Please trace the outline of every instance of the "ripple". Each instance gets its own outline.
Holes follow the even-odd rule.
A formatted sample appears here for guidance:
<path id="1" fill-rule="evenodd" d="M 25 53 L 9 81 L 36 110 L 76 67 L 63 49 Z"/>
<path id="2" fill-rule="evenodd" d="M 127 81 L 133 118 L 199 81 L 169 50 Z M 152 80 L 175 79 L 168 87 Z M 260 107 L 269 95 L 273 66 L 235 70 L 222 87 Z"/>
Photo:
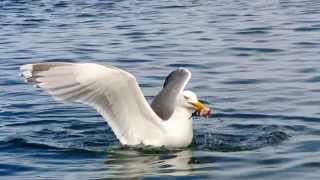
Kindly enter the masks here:
<path id="1" fill-rule="evenodd" d="M 14 164 L 8 164 L 0 163 L 0 170 L 1 176 L 12 176 L 18 173 L 31 171 L 35 171 L 37 169 L 35 168 L 30 166 Z"/>
<path id="2" fill-rule="evenodd" d="M 249 31 L 242 31 L 236 32 L 236 34 L 245 35 L 260 34 L 267 34 L 268 32 L 267 31 L 257 30 L 253 30 Z"/>
<path id="3" fill-rule="evenodd" d="M 70 124 L 66 127 L 65 128 L 76 130 L 79 130 L 92 128 L 103 127 L 107 127 L 106 121 L 105 123 L 104 121 L 98 122 L 81 122 L 75 121 L 77 122 L 73 122 L 69 123 L 71 122 L 67 123 Z"/>
<path id="4" fill-rule="evenodd" d="M 92 18 L 97 16 L 94 14 L 86 13 L 82 13 L 78 15 L 75 17 L 84 18 Z"/>
<path id="5" fill-rule="evenodd" d="M 309 168 L 319 168 L 320 166 L 320 162 L 316 162 L 318 161 L 314 162 L 307 162 L 301 165 L 301 166 Z"/>
<path id="6" fill-rule="evenodd" d="M 216 113 L 215 112 L 214 117 L 226 117 L 241 118 L 241 119 L 243 118 L 248 119 L 246 118 L 255 119 L 264 119 L 266 118 L 271 119 L 275 119 L 292 120 L 299 120 L 311 122 L 316 122 L 320 121 L 320 118 L 315 117 L 297 116 L 288 116 L 276 115 L 258 114 L 254 114 L 236 113 L 229 114 L 221 113 Z"/>
<path id="7" fill-rule="evenodd" d="M 42 62 L 68 62 L 72 63 L 73 62 L 77 62 L 77 61 L 73 59 L 63 58 L 49 58 L 51 59 L 47 59 Z"/>
<path id="8" fill-rule="evenodd" d="M 153 62 L 151 60 L 145 59 L 117 59 L 116 61 L 120 63 L 144 63 Z"/>
<path id="9" fill-rule="evenodd" d="M 0 149 L 4 150 L 3 151 L 7 149 L 23 148 L 40 149 L 60 149 L 57 147 L 51 146 L 43 144 L 35 143 L 28 142 L 26 139 L 20 138 L 10 138 L 4 141 L 0 141 Z"/>
<path id="10" fill-rule="evenodd" d="M 237 51 L 255 52 L 264 53 L 275 53 L 284 51 L 282 49 L 270 48 L 259 48 L 243 47 L 233 47 L 231 48 L 230 49 L 230 50 Z"/>
<path id="11" fill-rule="evenodd" d="M 176 5 L 170 5 L 166 6 L 160 6 L 155 8 L 160 9 L 182 9 L 192 7 L 196 7 L 194 6 L 190 6 Z"/>
<path id="12" fill-rule="evenodd" d="M 81 154 L 88 153 L 104 153 L 104 151 L 99 151 L 72 147 L 65 147 L 49 145 L 45 144 L 44 142 L 40 143 L 35 142 L 31 142 L 23 138 L 8 138 L 7 140 L 1 141 L 0 142 L 0 148 L 4 153 L 4 151 L 8 152 L 12 152 L 12 149 L 16 149 L 17 154 L 18 152 L 23 153 L 23 151 L 29 149 L 45 151 L 53 151 L 51 150 L 61 151 L 69 153 Z"/>
<path id="13" fill-rule="evenodd" d="M 305 81 L 311 83 L 320 82 L 320 76 L 317 76 L 313 77 Z"/>
<path id="14" fill-rule="evenodd" d="M 247 84 L 245 85 L 252 84 L 256 84 L 264 82 L 262 81 L 264 80 L 252 79 L 241 79 L 237 80 L 234 80 L 224 81 L 221 83 L 226 84 L 231 84 L 229 85 L 238 84 Z"/>
<path id="15" fill-rule="evenodd" d="M 205 133 L 195 132 L 194 139 L 192 147 L 199 150 L 207 150 L 221 152 L 228 152 L 247 151 L 261 148 L 281 143 L 289 138 L 291 136 L 277 128 L 272 128 L 264 129 L 262 128 L 266 126 L 259 125 L 253 126 L 250 125 L 246 126 L 233 125 L 230 127 L 241 129 L 244 131 L 243 134 L 238 134 L 234 135 L 228 134 L 220 134 L 208 132 Z M 249 131 L 254 133 L 248 133 L 249 129 L 252 131 Z"/>
<path id="16" fill-rule="evenodd" d="M 295 28 L 294 31 L 301 32 L 306 32 L 319 31 L 320 29 L 320 27 L 298 27 L 300 28 Z"/>
<path id="17" fill-rule="evenodd" d="M 303 73 L 314 73 L 318 71 L 318 69 L 314 68 L 310 67 L 312 68 L 306 68 L 300 69 L 296 72 Z"/>
<path id="18" fill-rule="evenodd" d="M 200 157 L 191 158 L 189 162 L 191 164 L 204 164 L 208 163 L 223 162 L 221 161 L 226 162 L 232 162 L 241 160 L 241 158 L 233 157 L 229 157 L 213 156 L 198 156 Z"/>
<path id="19" fill-rule="evenodd" d="M 197 64 L 180 63 L 172 63 L 167 65 L 168 67 L 172 67 L 181 68 L 181 67 L 188 68 L 200 68 L 202 69 L 207 67 L 205 65 Z"/>
<path id="20" fill-rule="evenodd" d="M 51 124 L 59 124 L 70 123 L 69 121 L 53 120 L 39 120 L 35 121 L 29 121 L 18 123 L 11 123 L 4 126 L 6 126 L 10 127 L 27 126 L 44 125 Z"/>
<path id="21" fill-rule="evenodd" d="M 60 1 L 54 4 L 55 9 L 56 8 L 64 8 L 69 6 L 67 5 L 69 5 L 67 1 Z"/>
<path id="22" fill-rule="evenodd" d="M 136 27 L 136 25 L 132 24 L 129 24 L 125 25 L 118 25 L 113 27 L 113 28 L 121 30 L 125 30 L 132 29 Z"/>
<path id="23" fill-rule="evenodd" d="M 135 38 L 140 38 L 146 35 L 146 33 L 138 31 L 132 31 L 134 32 L 124 33 L 120 35 L 127 36 L 134 39 Z"/>
<path id="24" fill-rule="evenodd" d="M 35 18 L 27 18 L 29 19 L 25 19 L 24 22 L 31 22 L 42 23 L 48 21 L 48 19 L 44 19 L 38 18 L 39 19 Z"/>
<path id="25" fill-rule="evenodd" d="M 319 152 L 320 150 L 320 140 L 316 140 L 310 139 L 309 140 L 305 140 L 302 142 L 298 142 L 296 146 L 295 151 L 302 152 Z"/>
<path id="26" fill-rule="evenodd" d="M 266 134 L 262 135 L 257 138 L 257 141 L 261 142 L 259 143 L 263 142 L 263 144 L 269 144 L 267 145 L 273 144 L 277 144 L 282 142 L 286 140 L 291 136 L 282 131 L 273 131 L 271 132 L 267 132 Z"/>
<path id="27" fill-rule="evenodd" d="M 298 45 L 299 45 L 303 47 L 316 47 L 320 45 L 320 43 L 312 42 L 297 42 L 293 44 Z"/>
<path id="28" fill-rule="evenodd" d="M 270 29 L 271 30 L 273 29 L 270 27 L 253 27 L 255 28 L 250 28 L 242 29 L 237 32 L 236 33 L 236 34 L 245 35 L 260 34 L 265 34 L 269 33 Z"/>
<path id="29" fill-rule="evenodd" d="M 269 158 L 265 159 L 258 161 L 259 164 L 264 165 L 277 165 L 277 164 L 290 162 L 292 159 L 288 158 Z"/>
<path id="30" fill-rule="evenodd" d="M 85 47 L 87 48 L 83 47 L 77 47 L 79 48 L 74 48 L 70 51 L 72 52 L 80 54 L 96 53 L 102 52 L 101 51 L 101 50 L 94 48 L 93 48 Z"/>

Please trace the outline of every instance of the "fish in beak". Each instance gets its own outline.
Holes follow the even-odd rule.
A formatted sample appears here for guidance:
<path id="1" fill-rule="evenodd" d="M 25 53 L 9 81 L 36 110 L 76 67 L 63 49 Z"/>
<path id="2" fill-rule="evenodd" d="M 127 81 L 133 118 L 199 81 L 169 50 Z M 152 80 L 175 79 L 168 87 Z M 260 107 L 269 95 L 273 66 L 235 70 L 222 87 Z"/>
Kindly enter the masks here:
<path id="1" fill-rule="evenodd" d="M 198 116 L 204 117 L 208 118 L 211 114 L 211 112 L 210 108 L 206 107 L 204 104 L 199 101 L 198 101 L 194 103 L 191 103 L 196 111 L 193 114 L 193 115 Z"/>

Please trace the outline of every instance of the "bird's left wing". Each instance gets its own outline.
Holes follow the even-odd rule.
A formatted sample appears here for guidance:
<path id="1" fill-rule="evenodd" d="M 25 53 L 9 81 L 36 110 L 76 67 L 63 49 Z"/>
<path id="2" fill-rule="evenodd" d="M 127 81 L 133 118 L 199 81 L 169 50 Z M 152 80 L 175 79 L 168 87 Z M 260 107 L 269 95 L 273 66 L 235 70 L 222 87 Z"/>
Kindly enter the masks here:
<path id="1" fill-rule="evenodd" d="M 182 92 L 191 78 L 191 73 L 188 69 L 184 68 L 180 68 L 171 72 L 166 78 L 164 83 L 163 88 L 154 99 L 151 105 L 151 106 L 158 116 L 163 120 L 167 120 L 170 118 L 174 111 L 176 106 L 176 101 L 178 94 Z"/>
<path id="2" fill-rule="evenodd" d="M 36 86 L 46 90 L 51 95 L 57 99 L 63 101 L 80 102 L 94 107 L 104 118 L 112 129 L 119 140 L 124 144 L 133 145 L 141 143 L 147 144 L 151 142 L 142 142 L 142 140 L 153 139 L 155 140 L 164 133 L 161 120 L 154 112 L 149 105 L 142 93 L 134 76 L 127 72 L 112 66 L 106 66 L 90 63 L 39 63 L 37 64 L 29 64 L 21 66 L 22 74 L 28 82 L 35 84 Z"/>

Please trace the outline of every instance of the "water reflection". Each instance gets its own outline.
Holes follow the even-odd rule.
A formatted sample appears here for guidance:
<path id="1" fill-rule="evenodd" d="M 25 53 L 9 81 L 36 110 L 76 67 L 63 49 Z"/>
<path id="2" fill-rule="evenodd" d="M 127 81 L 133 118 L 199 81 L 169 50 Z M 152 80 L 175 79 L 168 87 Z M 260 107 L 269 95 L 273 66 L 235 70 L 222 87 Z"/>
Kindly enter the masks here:
<path id="1" fill-rule="evenodd" d="M 111 178 L 136 178 L 144 176 L 156 176 L 160 174 L 164 175 L 175 176 L 183 176 L 190 175 L 192 170 L 192 164 L 189 163 L 191 159 L 192 155 L 192 151 L 189 149 L 181 150 L 177 150 L 174 152 L 170 151 L 164 152 L 146 152 L 143 150 L 122 149 L 120 150 L 115 150 L 108 153 L 105 163 L 107 169 L 110 173 Z"/>

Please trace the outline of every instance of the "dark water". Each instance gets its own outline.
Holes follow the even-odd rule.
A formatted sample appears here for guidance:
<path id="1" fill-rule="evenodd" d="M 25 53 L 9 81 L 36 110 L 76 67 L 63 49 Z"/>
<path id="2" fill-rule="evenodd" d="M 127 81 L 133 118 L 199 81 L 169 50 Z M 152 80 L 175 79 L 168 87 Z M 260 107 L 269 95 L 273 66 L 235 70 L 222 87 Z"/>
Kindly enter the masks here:
<path id="1" fill-rule="evenodd" d="M 90 1 L 8 0 L 0 0 L 0 179 L 99 179 L 137 177 L 148 179 L 206 179 L 319 179 L 320 159 L 320 4 L 317 0 L 294 0 L 248 1 L 226 0 L 208 1 L 196 0 L 174 1 L 110 1 L 94 0 Z M 72 105 L 58 103 L 44 93 L 36 90 L 23 82 L 19 75 L 19 66 L 26 63 L 41 62 L 47 61 L 68 61 L 110 64 L 126 69 L 135 75 L 149 100 L 158 92 L 166 75 L 177 67 L 187 67 L 194 73 L 189 88 L 194 91 L 210 106 L 215 108 L 215 114 L 207 120 L 194 119 L 194 141 L 191 147 L 183 150 L 145 149 L 130 149 L 121 147 L 110 129 L 104 121 L 94 110 L 78 104 Z"/>

